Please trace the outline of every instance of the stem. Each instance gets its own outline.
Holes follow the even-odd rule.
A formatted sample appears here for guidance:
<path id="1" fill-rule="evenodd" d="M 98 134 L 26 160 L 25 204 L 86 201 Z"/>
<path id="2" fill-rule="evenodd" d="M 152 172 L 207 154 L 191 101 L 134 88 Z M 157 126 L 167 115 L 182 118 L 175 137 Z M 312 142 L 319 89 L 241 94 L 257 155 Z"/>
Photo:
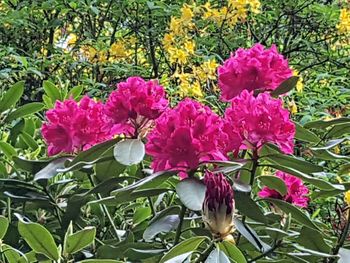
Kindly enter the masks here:
<path id="1" fill-rule="evenodd" d="M 182 205 L 179 217 L 180 217 L 180 221 L 177 229 L 174 242 L 174 246 L 179 242 L 181 234 L 181 231 L 182 227 L 185 214 L 186 210 L 186 207 L 183 205 Z"/>
<path id="2" fill-rule="evenodd" d="M 104 204 L 100 204 L 101 207 L 103 211 L 106 215 L 111 225 L 114 232 L 114 235 L 118 242 L 121 241 L 121 240 L 118 234 L 118 231 L 114 223 L 114 221 L 106 206 Z M 88 174 L 88 177 L 90 182 L 93 188 L 95 185 L 93 181 L 92 176 L 91 174 Z M 95 195 L 99 201 L 100 200 L 103 199 L 99 193 L 96 193 Z"/>
<path id="3" fill-rule="evenodd" d="M 337 255 L 340 249 L 343 245 L 348 235 L 348 233 L 350 225 L 350 210 L 348 210 L 347 213 L 347 221 L 342 233 L 338 241 L 337 245 L 333 251 L 333 255 Z M 332 260 L 331 258 L 331 262 L 333 262 L 338 258 L 333 258 Z"/>
<path id="4" fill-rule="evenodd" d="M 281 245 L 282 241 L 281 240 L 277 242 L 276 241 L 275 245 L 268 250 L 262 254 L 248 261 L 248 263 L 252 263 L 257 261 L 256 260 L 260 259 L 270 254 L 271 253 Z"/>

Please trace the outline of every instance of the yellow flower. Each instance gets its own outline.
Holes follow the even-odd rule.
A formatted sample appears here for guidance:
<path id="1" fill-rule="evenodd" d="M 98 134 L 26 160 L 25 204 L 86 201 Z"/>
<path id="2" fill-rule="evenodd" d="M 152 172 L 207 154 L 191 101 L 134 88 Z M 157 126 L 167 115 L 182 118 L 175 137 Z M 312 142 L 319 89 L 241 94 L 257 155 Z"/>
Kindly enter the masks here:
<path id="1" fill-rule="evenodd" d="M 188 54 L 183 50 L 176 48 L 170 48 L 168 52 L 169 52 L 170 57 L 170 61 L 171 63 L 186 64 L 188 56 Z"/>
<path id="2" fill-rule="evenodd" d="M 75 44 L 77 40 L 77 36 L 75 34 L 71 33 L 72 34 L 69 34 L 67 38 L 68 42 L 67 41 L 68 45 L 73 45 Z"/>
<path id="3" fill-rule="evenodd" d="M 166 33 L 164 36 L 163 41 L 164 48 L 167 50 L 173 46 L 173 44 L 175 41 L 174 35 L 170 33 Z"/>
<path id="4" fill-rule="evenodd" d="M 181 16 L 180 20 L 184 23 L 187 24 L 191 22 L 194 15 L 192 10 L 189 5 L 186 4 L 185 3 L 181 9 Z"/>
<path id="5" fill-rule="evenodd" d="M 350 205 L 350 190 L 346 191 L 348 192 L 345 192 L 344 201 L 348 204 L 346 205 Z"/>
<path id="6" fill-rule="evenodd" d="M 339 22 L 337 26 L 338 31 L 341 33 L 346 34 L 350 33 L 350 10 L 344 8 L 340 10 Z"/>
<path id="7" fill-rule="evenodd" d="M 190 40 L 187 40 L 184 44 L 185 50 L 188 52 L 186 53 L 193 54 L 194 54 L 195 46 L 195 42 Z"/>
<path id="8" fill-rule="evenodd" d="M 293 69 L 293 76 L 297 76 L 299 77 L 298 81 L 296 85 L 296 88 L 297 92 L 302 93 L 303 91 L 304 86 L 303 81 L 303 79 L 301 75 L 299 75 L 299 72 L 297 70 Z"/>
<path id="9" fill-rule="evenodd" d="M 110 55 L 116 57 L 121 58 L 126 57 L 126 49 L 124 44 L 120 42 L 116 42 L 112 44 L 110 48 Z"/>
<path id="10" fill-rule="evenodd" d="M 297 105 L 296 104 L 294 100 L 293 100 L 288 103 L 289 109 L 291 113 L 292 114 L 296 114 L 298 111 Z"/>

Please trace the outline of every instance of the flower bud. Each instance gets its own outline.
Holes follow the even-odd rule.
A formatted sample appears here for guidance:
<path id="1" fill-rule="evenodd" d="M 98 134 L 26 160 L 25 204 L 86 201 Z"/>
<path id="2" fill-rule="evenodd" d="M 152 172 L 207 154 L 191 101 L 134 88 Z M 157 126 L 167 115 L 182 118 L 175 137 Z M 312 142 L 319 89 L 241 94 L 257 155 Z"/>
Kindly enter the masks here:
<path id="1" fill-rule="evenodd" d="M 217 174 L 206 172 L 204 181 L 207 187 L 205 198 L 202 211 L 203 216 L 203 220 L 208 228 L 212 233 L 214 238 L 225 239 L 229 238 L 234 229 L 233 219 L 234 215 L 234 206 L 233 191 L 231 186 L 226 178 L 221 173 Z"/>

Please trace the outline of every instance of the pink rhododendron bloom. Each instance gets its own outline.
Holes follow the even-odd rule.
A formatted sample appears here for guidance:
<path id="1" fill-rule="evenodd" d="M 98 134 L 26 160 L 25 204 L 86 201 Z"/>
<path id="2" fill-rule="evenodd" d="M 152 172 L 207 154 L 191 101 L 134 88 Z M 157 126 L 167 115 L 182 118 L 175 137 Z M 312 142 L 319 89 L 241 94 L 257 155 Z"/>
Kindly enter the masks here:
<path id="1" fill-rule="evenodd" d="M 269 188 L 265 186 L 258 194 L 260 198 L 269 198 L 280 199 L 300 207 L 304 208 L 308 206 L 309 199 L 307 196 L 309 192 L 308 188 L 304 185 L 302 180 L 299 178 L 277 170 L 276 176 L 277 176 L 284 181 L 287 188 L 287 194 L 283 196 L 277 191 Z"/>
<path id="2" fill-rule="evenodd" d="M 233 190 L 230 184 L 223 174 L 220 173 L 216 174 L 207 171 L 205 175 L 204 181 L 206 185 L 206 191 L 205 198 L 202 211 L 203 215 L 203 220 L 212 233 L 214 237 L 224 239 L 232 232 L 234 226 L 233 222 L 234 212 L 234 195 Z"/>
<path id="3" fill-rule="evenodd" d="M 169 109 L 156 120 L 155 128 L 151 132 L 148 137 L 148 141 L 146 145 L 146 152 L 153 157 L 152 167 L 155 171 L 168 170 L 179 170 L 185 172 L 191 170 L 196 169 L 201 162 L 211 160 L 221 160 L 226 158 L 220 151 L 219 137 L 222 120 L 219 116 L 212 112 L 210 108 L 190 99 L 185 99 L 178 104 L 174 109 Z"/>
<path id="4" fill-rule="evenodd" d="M 233 99 L 230 107 L 226 109 L 225 116 L 225 120 L 233 135 L 228 134 L 229 136 L 233 136 L 232 140 L 237 140 L 237 133 L 240 136 L 243 143 L 241 147 L 242 149 L 253 148 L 258 149 L 266 143 L 273 143 L 279 146 L 284 153 L 293 153 L 295 129 L 294 123 L 290 120 L 288 111 L 282 107 L 282 101 L 279 99 L 274 99 L 267 93 L 261 93 L 255 98 L 252 93 L 245 90 L 237 97 Z"/>
<path id="5" fill-rule="evenodd" d="M 282 82 L 293 75 L 292 70 L 288 67 L 288 62 L 282 55 L 278 53 L 276 46 L 274 44 L 270 49 L 266 49 L 260 44 L 255 44 L 252 48 L 248 49 L 239 48 L 230 58 L 225 61 L 223 65 L 218 68 L 218 81 L 221 92 L 221 99 L 224 101 L 229 101 L 239 94 L 244 90 L 253 91 L 260 88 L 263 91 L 276 89 Z"/>
<path id="6" fill-rule="evenodd" d="M 117 89 L 110 94 L 105 106 L 105 113 L 110 118 L 111 122 L 114 126 L 113 131 L 115 134 L 122 133 L 135 136 L 144 128 L 150 127 L 150 121 L 157 119 L 165 110 L 168 106 L 168 101 L 165 97 L 165 92 L 163 87 L 159 85 L 156 80 L 146 81 L 139 77 L 130 77 L 124 82 L 119 83 Z"/>
<path id="7" fill-rule="evenodd" d="M 72 99 L 69 99 L 62 102 L 61 101 L 57 101 L 54 108 L 46 112 L 47 122 L 43 124 L 41 131 L 44 139 L 48 146 L 48 154 L 51 156 L 60 153 L 75 153 L 79 151 L 85 150 L 98 143 L 102 142 L 111 138 L 110 129 L 106 124 L 107 120 L 103 112 L 103 104 L 100 102 L 96 102 L 85 95 L 79 103 L 78 103 Z"/>

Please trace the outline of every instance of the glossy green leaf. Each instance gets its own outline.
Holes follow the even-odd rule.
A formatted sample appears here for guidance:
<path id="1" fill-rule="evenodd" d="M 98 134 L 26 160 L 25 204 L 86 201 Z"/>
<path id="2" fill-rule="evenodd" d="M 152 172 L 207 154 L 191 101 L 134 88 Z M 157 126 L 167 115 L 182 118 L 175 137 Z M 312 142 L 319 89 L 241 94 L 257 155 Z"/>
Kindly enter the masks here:
<path id="1" fill-rule="evenodd" d="M 23 118 L 24 117 L 35 113 L 38 112 L 44 108 L 44 104 L 37 102 L 33 102 L 24 105 L 20 107 L 14 111 L 10 113 L 6 119 L 7 122 L 12 121 L 19 118 Z"/>
<path id="2" fill-rule="evenodd" d="M 19 220 L 18 225 L 18 230 L 20 234 L 24 239 L 27 243 L 35 252 L 44 254 L 44 255 L 53 260 L 59 260 L 59 255 L 58 248 L 52 236 L 48 230 L 44 227 L 38 223 L 28 222 L 24 221 L 20 215 L 16 214 Z"/>
<path id="3" fill-rule="evenodd" d="M 16 149 L 13 146 L 6 142 L 0 141 L 0 151 L 4 153 L 5 154 L 7 158 L 11 159 L 13 157 L 17 155 Z"/>
<path id="4" fill-rule="evenodd" d="M 23 94 L 24 90 L 24 86 L 25 82 L 24 81 L 20 81 L 20 82 L 15 83 L 3 96 L 0 101 L 0 113 L 1 113 L 7 110 L 16 104 L 19 100 Z"/>
<path id="5" fill-rule="evenodd" d="M 85 227 L 85 228 L 72 234 L 67 236 L 65 245 L 64 252 L 68 254 L 73 254 L 80 251 L 84 248 L 90 245 L 94 241 L 96 233 L 96 228 L 94 227 Z"/>
<path id="6" fill-rule="evenodd" d="M 161 233 L 165 233 L 169 232 L 173 230 L 178 226 L 180 219 L 178 215 L 167 215 L 155 221 L 147 227 L 143 234 L 143 239 L 148 240 L 150 240 L 154 238 L 157 234 Z"/>
<path id="7" fill-rule="evenodd" d="M 326 121 L 324 120 L 320 120 L 309 122 L 304 125 L 305 128 L 309 128 L 324 129 L 328 127 L 333 125 L 340 124 L 350 123 L 350 118 L 344 117 L 340 117 L 342 118 L 338 118 Z"/>
<path id="8" fill-rule="evenodd" d="M 287 188 L 283 180 L 276 176 L 262 175 L 264 176 L 259 176 L 258 178 L 261 183 L 271 189 L 273 189 L 279 192 L 282 196 L 286 194 L 287 192 Z"/>
<path id="9" fill-rule="evenodd" d="M 202 243 L 206 240 L 208 240 L 208 238 L 206 237 L 202 237 L 198 236 L 200 237 L 193 237 L 186 240 L 180 243 L 175 246 L 167 253 L 162 257 L 159 263 L 163 263 L 177 256 L 192 252 L 196 250 L 199 246 Z"/>
<path id="10" fill-rule="evenodd" d="M 340 258 L 338 262 L 339 263 L 346 263 L 350 262 L 350 251 L 349 249 L 341 248 L 340 249 L 338 254 Z"/>
<path id="11" fill-rule="evenodd" d="M 125 261 L 121 261 L 109 259 L 85 259 L 87 260 L 78 261 L 78 263 L 122 263 Z"/>
<path id="12" fill-rule="evenodd" d="M 7 231 L 9 224 L 9 222 L 7 218 L 3 216 L 0 216 L 0 240 L 3 239 L 3 238 L 5 235 Z"/>
<path id="13" fill-rule="evenodd" d="M 310 131 L 305 128 L 299 124 L 295 122 L 294 124 L 295 124 L 296 129 L 295 138 L 302 141 L 314 143 L 318 143 L 320 140 L 320 139 L 317 135 Z"/>
<path id="14" fill-rule="evenodd" d="M 34 138 L 24 131 L 23 130 L 19 136 L 26 144 L 29 147 L 34 151 L 37 149 L 38 149 L 39 145 L 38 144 Z"/>
<path id="15" fill-rule="evenodd" d="M 145 155 L 145 146 L 143 142 L 141 140 L 137 139 L 126 139 L 124 140 L 119 142 L 115 145 L 114 150 L 114 156 L 117 161 L 122 164 L 128 166 L 140 163 L 143 159 Z"/>
<path id="16" fill-rule="evenodd" d="M 51 82 L 46 80 L 46 81 L 43 82 L 43 88 L 47 96 L 54 102 L 57 100 L 61 100 L 62 99 L 61 96 L 59 89 Z"/>
<path id="17" fill-rule="evenodd" d="M 72 95 L 73 99 L 77 100 L 82 93 L 82 92 L 84 88 L 83 86 L 76 86 L 74 87 L 69 91 L 67 95 L 68 95 L 67 98 L 70 98 Z"/>
<path id="18" fill-rule="evenodd" d="M 267 223 L 266 219 L 260 207 L 251 199 L 250 194 L 250 193 L 235 191 L 234 197 L 235 201 L 235 205 L 239 212 L 240 212 L 244 215 L 258 222 Z"/>
<path id="19" fill-rule="evenodd" d="M 233 243 L 227 241 L 223 241 L 219 243 L 219 246 L 220 250 L 224 252 L 229 258 L 233 260 L 237 263 L 245 263 L 247 262 L 243 254 Z"/>
<path id="20" fill-rule="evenodd" d="M 34 177 L 34 181 L 48 180 L 52 178 L 58 174 L 59 173 L 59 169 L 61 169 L 65 167 L 65 162 L 70 159 L 67 157 L 63 157 L 56 159 L 51 162 L 41 170 L 37 173 L 36 173 Z"/>
<path id="21" fill-rule="evenodd" d="M 188 208 L 194 211 L 201 211 L 205 196 L 206 188 L 205 184 L 199 180 L 194 178 L 188 178 L 181 180 L 176 186 L 176 191 L 182 203 Z"/>
<path id="22" fill-rule="evenodd" d="M 266 199 L 262 199 L 275 205 L 281 209 L 281 210 L 287 214 L 291 214 L 293 219 L 306 226 L 317 230 L 318 228 L 312 221 L 305 213 L 295 206 L 291 204 L 281 200 L 277 199 L 265 198 Z"/>
<path id="23" fill-rule="evenodd" d="M 324 253 L 330 253 L 331 247 L 326 243 L 322 234 L 318 231 L 314 229 L 304 226 L 303 226 L 300 232 L 300 236 L 295 241 L 304 247 L 310 249 Z"/>
<path id="24" fill-rule="evenodd" d="M 230 263 L 230 259 L 227 257 L 225 253 L 220 250 L 216 248 L 214 249 L 213 249 L 205 261 L 205 263 Z"/>

